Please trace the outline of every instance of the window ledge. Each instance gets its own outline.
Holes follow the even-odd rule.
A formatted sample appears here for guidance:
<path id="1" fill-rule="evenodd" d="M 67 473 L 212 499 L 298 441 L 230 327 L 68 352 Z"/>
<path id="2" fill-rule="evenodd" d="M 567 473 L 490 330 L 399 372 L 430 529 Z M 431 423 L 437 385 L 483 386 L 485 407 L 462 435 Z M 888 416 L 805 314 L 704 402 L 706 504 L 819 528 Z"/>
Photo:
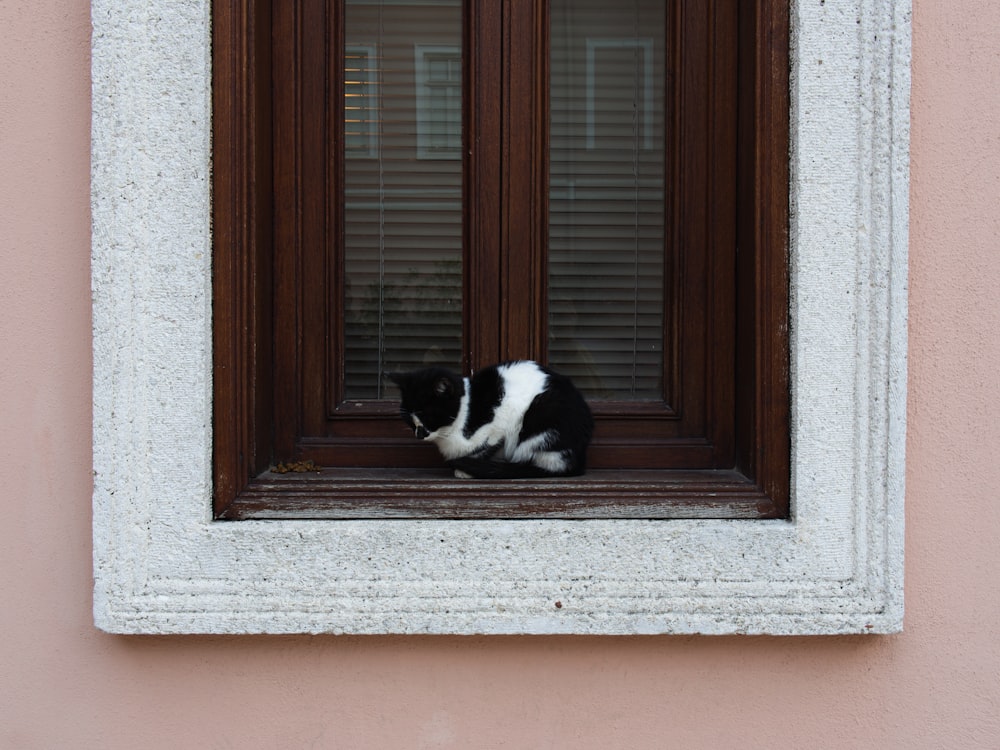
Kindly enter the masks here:
<path id="1" fill-rule="evenodd" d="M 638 518 L 649 519 L 708 518 L 764 519 L 777 517 L 774 504 L 766 494 L 737 471 L 591 470 L 584 476 L 569 479 L 515 480 L 495 482 L 455 479 L 448 470 L 355 469 L 325 469 L 303 473 L 263 473 L 220 517 L 225 520 L 272 519 L 539 519 Z"/>
<path id="2" fill-rule="evenodd" d="M 94 375 L 94 613 L 98 627 L 117 633 L 739 633 L 812 634 L 894 632 L 902 627 L 910 37 L 910 0 L 850 0 L 825 4 L 792 0 L 791 229 L 792 516 L 788 521 L 525 518 L 521 520 L 365 519 L 322 522 L 283 519 L 222 523 L 211 518 L 210 11 L 208 0 L 94 0 L 92 164 Z"/>

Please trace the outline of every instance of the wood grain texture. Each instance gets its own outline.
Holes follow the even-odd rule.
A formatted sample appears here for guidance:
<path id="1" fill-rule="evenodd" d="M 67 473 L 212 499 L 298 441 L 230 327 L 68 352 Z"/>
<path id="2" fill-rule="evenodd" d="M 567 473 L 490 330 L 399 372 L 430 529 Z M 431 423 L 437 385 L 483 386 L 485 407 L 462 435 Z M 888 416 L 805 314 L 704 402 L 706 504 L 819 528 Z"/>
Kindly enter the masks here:
<path id="1" fill-rule="evenodd" d="M 490 482 L 454 479 L 446 470 L 324 469 L 317 472 L 288 474 L 264 473 L 253 481 L 227 511 L 224 519 L 374 519 L 383 518 L 430 519 L 647 518 L 775 518 L 779 512 L 770 499 L 738 472 L 590 471 L 586 476 L 573 479 Z"/>

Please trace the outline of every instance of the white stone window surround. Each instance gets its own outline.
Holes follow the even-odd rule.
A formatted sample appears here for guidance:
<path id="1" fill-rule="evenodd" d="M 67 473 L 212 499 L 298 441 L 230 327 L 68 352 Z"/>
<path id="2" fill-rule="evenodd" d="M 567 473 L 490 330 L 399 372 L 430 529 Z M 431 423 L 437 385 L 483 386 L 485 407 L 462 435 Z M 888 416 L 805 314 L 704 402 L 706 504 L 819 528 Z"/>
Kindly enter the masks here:
<path id="1" fill-rule="evenodd" d="M 830 634 L 898 631 L 902 628 L 910 49 L 910 0 L 792 0 L 791 298 L 793 519 L 789 521 L 427 521 L 252 521 L 221 523 L 211 520 L 210 50 L 208 0 L 93 0 L 92 263 L 94 346 L 94 610 L 97 627 L 116 633 L 712 633 Z"/>

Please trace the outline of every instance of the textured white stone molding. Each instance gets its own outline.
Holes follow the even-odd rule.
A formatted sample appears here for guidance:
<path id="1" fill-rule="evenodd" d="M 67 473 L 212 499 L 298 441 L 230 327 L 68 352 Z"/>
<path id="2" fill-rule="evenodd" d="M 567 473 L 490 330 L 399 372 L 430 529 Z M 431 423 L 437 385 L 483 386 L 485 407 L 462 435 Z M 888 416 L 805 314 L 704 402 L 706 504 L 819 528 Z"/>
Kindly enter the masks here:
<path id="1" fill-rule="evenodd" d="M 793 1 L 792 180 L 793 519 L 789 521 L 284 521 L 215 523 L 211 519 L 210 49 L 209 0 L 93 0 L 93 95 L 94 547 L 96 625 L 118 633 L 743 633 L 810 634 L 898 631 L 902 625 L 910 40 L 910 0 Z"/>

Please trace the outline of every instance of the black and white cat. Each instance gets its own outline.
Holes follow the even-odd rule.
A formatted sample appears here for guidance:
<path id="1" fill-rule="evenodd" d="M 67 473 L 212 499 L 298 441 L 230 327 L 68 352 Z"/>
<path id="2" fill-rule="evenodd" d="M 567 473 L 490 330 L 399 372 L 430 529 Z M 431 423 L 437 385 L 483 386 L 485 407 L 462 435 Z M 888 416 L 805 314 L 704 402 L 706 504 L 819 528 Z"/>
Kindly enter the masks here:
<path id="1" fill-rule="evenodd" d="M 586 401 L 569 379 L 531 361 L 517 361 L 484 368 L 465 379 L 444 368 L 431 368 L 387 376 L 401 388 L 400 414 L 417 438 L 434 443 L 458 477 L 503 479 L 572 476 L 583 474 L 586 468 L 586 451 L 593 432 L 593 418 Z"/>

